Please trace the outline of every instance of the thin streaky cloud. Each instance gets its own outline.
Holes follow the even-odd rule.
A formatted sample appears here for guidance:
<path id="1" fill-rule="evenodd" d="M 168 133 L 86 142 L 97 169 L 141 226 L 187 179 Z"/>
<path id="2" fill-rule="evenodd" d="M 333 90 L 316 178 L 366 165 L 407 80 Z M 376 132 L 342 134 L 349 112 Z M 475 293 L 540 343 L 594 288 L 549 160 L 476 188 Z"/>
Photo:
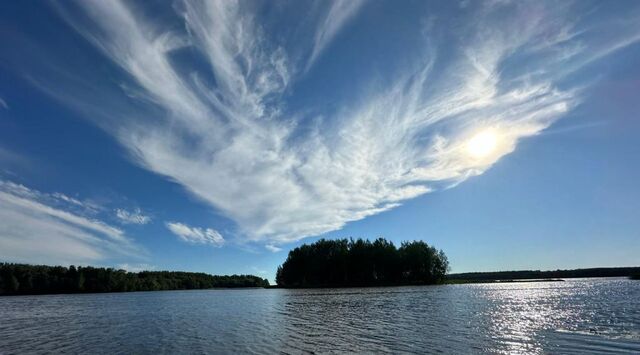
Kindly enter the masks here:
<path id="1" fill-rule="evenodd" d="M 121 263 L 116 266 L 118 270 L 119 269 L 124 270 L 128 272 L 133 272 L 135 273 L 143 271 L 149 271 L 156 270 L 156 266 L 149 264 L 143 263 L 139 264 Z"/>
<path id="2" fill-rule="evenodd" d="M 26 157 L 11 150 L 6 149 L 0 146 L 0 162 L 6 167 L 12 165 L 17 165 L 21 166 L 28 167 L 32 164 L 31 160 Z"/>
<path id="3" fill-rule="evenodd" d="M 0 220 L 4 221 L 0 225 L 0 259 L 7 261 L 57 264 L 84 264 L 104 260 L 115 257 L 138 258 L 145 257 L 146 252 L 135 244 L 123 231 L 102 221 L 86 217 L 58 206 L 52 205 L 48 195 L 22 185 L 2 180 L 0 184 Z"/>
<path id="4" fill-rule="evenodd" d="M 0 98 L 0 107 L 5 109 L 9 109 L 9 107 L 5 100 L 1 97 Z"/>
<path id="5" fill-rule="evenodd" d="M 329 8 L 317 29 L 314 38 L 313 44 L 309 58 L 305 67 L 305 71 L 309 70 L 320 56 L 324 50 L 351 18 L 353 18 L 364 4 L 364 0 L 334 0 L 330 2 Z"/>
<path id="6" fill-rule="evenodd" d="M 282 248 L 271 244 L 267 244 L 266 246 L 265 244 L 265 248 L 270 251 L 276 253 L 276 252 L 280 252 L 282 249 Z"/>
<path id="7" fill-rule="evenodd" d="M 602 120 L 603 121 L 598 121 L 581 124 L 574 124 L 569 126 L 556 128 L 552 126 L 548 129 L 545 130 L 540 134 L 545 135 L 550 135 L 567 133 L 582 130 L 601 127 L 610 123 L 608 121 Z"/>

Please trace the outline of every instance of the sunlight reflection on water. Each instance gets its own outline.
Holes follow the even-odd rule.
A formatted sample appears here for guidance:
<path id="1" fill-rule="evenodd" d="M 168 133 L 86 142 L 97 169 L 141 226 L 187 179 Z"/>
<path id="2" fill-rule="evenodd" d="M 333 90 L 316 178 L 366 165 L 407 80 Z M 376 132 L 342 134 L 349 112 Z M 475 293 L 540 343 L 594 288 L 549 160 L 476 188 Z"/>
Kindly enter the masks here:
<path id="1" fill-rule="evenodd" d="M 220 290 L 10 297 L 0 298 L 0 353 L 48 352 L 91 353 L 147 353 L 158 352 L 221 353 L 236 352 L 251 353 L 298 352 L 461 353 L 530 354 L 551 353 L 640 353 L 640 282 L 622 279 L 584 279 L 561 282 L 485 284 L 415 287 L 292 290 Z"/>

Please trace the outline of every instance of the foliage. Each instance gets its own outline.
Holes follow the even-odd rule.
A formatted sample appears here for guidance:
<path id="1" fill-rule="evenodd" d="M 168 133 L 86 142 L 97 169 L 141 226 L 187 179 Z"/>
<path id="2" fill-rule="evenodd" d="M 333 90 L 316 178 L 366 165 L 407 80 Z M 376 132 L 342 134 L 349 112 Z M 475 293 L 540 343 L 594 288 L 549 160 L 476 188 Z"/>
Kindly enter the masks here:
<path id="1" fill-rule="evenodd" d="M 321 239 L 310 245 L 305 244 L 290 251 L 286 260 L 278 269 L 276 279 L 277 286 L 288 287 L 322 287 L 329 286 L 334 287 L 427 284 L 433 284 L 442 282 L 448 269 L 447 255 L 422 241 L 405 242 L 397 249 L 393 243 L 382 238 L 372 241 L 360 239 L 356 240 L 351 239 L 329 240 Z"/>
<path id="2" fill-rule="evenodd" d="M 112 292 L 172 290 L 242 287 L 269 287 L 268 281 L 257 276 L 247 275 L 216 276 L 203 273 L 159 271 L 146 271 L 135 273 L 110 268 L 50 266 L 0 263 L 0 295 L 14 294 L 30 294 Z"/>
<path id="3" fill-rule="evenodd" d="M 616 267 L 614 268 L 593 268 L 581 269 L 559 270 L 546 271 L 534 270 L 512 271 L 488 272 L 475 272 L 469 273 L 451 274 L 447 276 L 447 280 L 463 280 L 467 281 L 490 280 L 507 280 L 530 279 L 568 278 L 595 277 L 621 277 L 630 276 L 634 274 L 640 273 L 640 267 Z"/>

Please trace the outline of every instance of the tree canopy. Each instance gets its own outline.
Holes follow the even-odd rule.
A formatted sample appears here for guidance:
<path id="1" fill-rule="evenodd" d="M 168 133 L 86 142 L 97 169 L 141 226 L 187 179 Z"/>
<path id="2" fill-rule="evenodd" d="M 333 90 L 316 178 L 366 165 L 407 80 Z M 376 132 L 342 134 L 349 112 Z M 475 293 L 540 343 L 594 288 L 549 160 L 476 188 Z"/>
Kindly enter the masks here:
<path id="1" fill-rule="evenodd" d="M 265 279 L 251 275 L 216 276 L 203 273 L 159 271 L 144 271 L 136 273 L 109 268 L 81 267 L 69 266 L 71 267 L 0 263 L 0 295 L 16 294 L 80 293 L 173 290 L 243 287 L 267 287 L 270 283 Z"/>
<path id="2" fill-rule="evenodd" d="M 311 244 L 305 244 L 290 251 L 286 260 L 277 270 L 276 283 L 282 287 L 336 287 L 359 286 L 403 285 L 432 284 L 441 283 L 444 279 L 449 267 L 447 258 L 443 251 L 439 251 L 422 241 L 403 242 L 399 248 L 386 239 L 380 238 L 372 241 L 360 239 L 320 240 Z"/>
<path id="3" fill-rule="evenodd" d="M 587 268 L 583 269 L 555 270 L 546 271 L 534 270 L 505 271 L 487 272 L 476 272 L 453 274 L 446 275 L 448 280 L 457 281 L 479 281 L 502 280 L 531 279 L 568 278 L 601 277 L 618 277 L 631 276 L 640 273 L 640 267 L 614 267 L 610 268 Z"/>

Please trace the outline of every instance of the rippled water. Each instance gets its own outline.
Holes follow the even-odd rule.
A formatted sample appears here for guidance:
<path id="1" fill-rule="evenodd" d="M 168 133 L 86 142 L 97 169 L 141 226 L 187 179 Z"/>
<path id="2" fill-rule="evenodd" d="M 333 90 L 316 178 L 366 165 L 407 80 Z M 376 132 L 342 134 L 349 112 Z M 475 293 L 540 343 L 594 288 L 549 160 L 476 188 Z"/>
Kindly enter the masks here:
<path id="1" fill-rule="evenodd" d="M 640 282 L 623 279 L 583 279 L 559 282 L 458 285 L 414 287 L 297 290 L 261 289 L 147 292 L 133 293 L 0 297 L 0 353 L 51 352 L 84 353 L 230 353 L 318 352 L 461 353 L 640 353 Z"/>

